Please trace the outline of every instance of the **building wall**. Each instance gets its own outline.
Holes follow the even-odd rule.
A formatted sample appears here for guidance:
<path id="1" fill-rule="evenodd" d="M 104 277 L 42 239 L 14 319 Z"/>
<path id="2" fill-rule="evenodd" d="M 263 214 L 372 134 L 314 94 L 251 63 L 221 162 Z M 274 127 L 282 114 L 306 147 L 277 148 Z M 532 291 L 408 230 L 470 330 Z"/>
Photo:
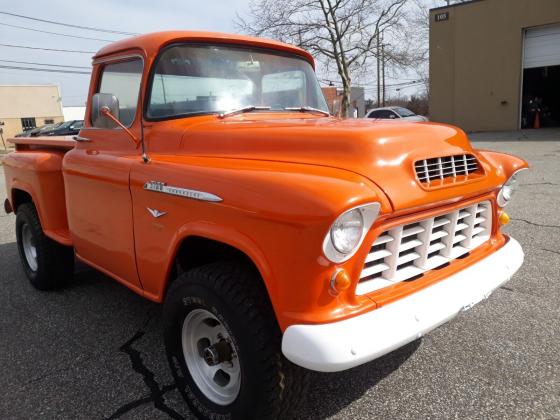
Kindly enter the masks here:
<path id="1" fill-rule="evenodd" d="M 74 106 L 72 107 L 63 107 L 63 111 L 64 119 L 65 121 L 78 120 L 83 120 L 85 116 L 85 112 L 86 108 L 85 106 Z"/>
<path id="2" fill-rule="evenodd" d="M 519 128 L 522 73 L 523 37 L 525 28 L 560 23 L 560 0 L 481 0 L 456 6 L 433 9 L 430 14 L 430 115 L 432 120 L 454 124 L 468 131 L 513 130 Z M 449 11 L 449 20 L 435 22 L 435 14 Z"/>
<path id="3" fill-rule="evenodd" d="M 357 118 L 361 118 L 365 116 L 365 96 L 363 87 L 351 87 L 350 108 L 350 116 L 356 115 Z M 342 100 L 342 89 L 332 86 L 322 88 L 323 93 L 331 114 L 340 116 Z"/>
<path id="4" fill-rule="evenodd" d="M 35 118 L 37 126 L 45 125 L 45 120 L 52 120 L 55 122 L 60 122 L 64 121 L 62 110 L 59 88 L 55 85 L 0 85 L 0 121 L 4 122 L 3 131 L 3 135 L 4 139 L 9 138 L 22 131 L 21 118 Z"/>

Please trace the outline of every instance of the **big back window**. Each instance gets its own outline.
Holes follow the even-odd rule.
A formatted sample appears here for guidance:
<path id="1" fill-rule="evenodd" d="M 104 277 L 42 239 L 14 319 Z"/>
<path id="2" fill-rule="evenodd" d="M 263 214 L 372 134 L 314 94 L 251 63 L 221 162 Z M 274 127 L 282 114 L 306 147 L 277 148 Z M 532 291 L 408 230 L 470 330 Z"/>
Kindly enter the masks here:
<path id="1" fill-rule="evenodd" d="M 294 55 L 287 55 L 261 50 L 222 45 L 191 45 L 185 44 L 170 47 L 162 53 L 157 62 L 152 80 L 147 111 L 148 118 L 164 118 L 177 116 L 229 111 L 246 106 L 267 106 L 274 110 L 281 111 L 289 107 L 309 106 L 329 112 L 312 67 L 309 62 Z"/>

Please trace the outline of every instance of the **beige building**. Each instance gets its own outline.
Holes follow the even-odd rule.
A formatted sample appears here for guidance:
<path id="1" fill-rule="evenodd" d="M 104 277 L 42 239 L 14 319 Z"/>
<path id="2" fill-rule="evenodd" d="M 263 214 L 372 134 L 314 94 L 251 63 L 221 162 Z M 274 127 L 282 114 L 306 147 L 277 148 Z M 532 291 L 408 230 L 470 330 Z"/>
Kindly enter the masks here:
<path id="1" fill-rule="evenodd" d="M 432 9 L 430 15 L 430 120 L 455 124 L 468 131 L 507 130 L 545 126 L 560 126 L 560 0 L 474 0 L 470 2 Z"/>
<path id="2" fill-rule="evenodd" d="M 25 130 L 51 123 L 56 123 L 64 121 L 61 102 L 61 97 L 58 85 L 0 85 L 0 124 L 4 122 L 4 125 L 0 125 L 4 139 L 12 137 Z M 4 146 L 0 142 L 0 147 Z"/>

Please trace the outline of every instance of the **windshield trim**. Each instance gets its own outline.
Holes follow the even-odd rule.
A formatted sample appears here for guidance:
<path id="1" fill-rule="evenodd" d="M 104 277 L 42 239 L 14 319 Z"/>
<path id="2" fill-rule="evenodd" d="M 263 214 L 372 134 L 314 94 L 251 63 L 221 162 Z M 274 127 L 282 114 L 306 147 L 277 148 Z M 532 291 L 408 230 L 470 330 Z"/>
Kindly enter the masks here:
<path id="1" fill-rule="evenodd" d="M 151 98 L 153 81 L 155 76 L 155 72 L 158 64 L 164 52 L 173 47 L 186 45 L 191 46 L 197 46 L 220 45 L 253 51 L 257 51 L 282 56 L 299 59 L 304 61 L 311 65 L 314 75 L 315 71 L 314 63 L 305 57 L 294 52 L 289 52 L 276 49 L 256 46 L 251 46 L 244 44 L 240 44 L 233 42 L 224 42 L 220 40 L 212 40 L 211 42 L 189 41 L 174 42 L 164 46 L 158 52 L 150 67 L 144 94 L 144 100 L 142 106 L 142 116 L 145 121 L 152 122 L 163 121 L 200 116 L 211 115 L 219 115 L 223 111 L 197 111 L 169 116 L 157 117 L 150 117 L 148 114 L 148 109 Z M 258 112 L 289 112 L 284 110 L 268 110 Z"/>

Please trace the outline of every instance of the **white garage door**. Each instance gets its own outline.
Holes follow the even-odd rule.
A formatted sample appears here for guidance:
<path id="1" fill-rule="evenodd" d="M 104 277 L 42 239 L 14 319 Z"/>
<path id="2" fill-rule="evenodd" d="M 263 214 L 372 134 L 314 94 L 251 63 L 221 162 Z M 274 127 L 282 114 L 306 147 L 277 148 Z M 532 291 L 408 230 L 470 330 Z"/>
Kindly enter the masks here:
<path id="1" fill-rule="evenodd" d="M 525 33 L 524 50 L 524 68 L 532 68 L 549 66 L 560 65 L 560 25 L 549 26 L 527 29 Z"/>

